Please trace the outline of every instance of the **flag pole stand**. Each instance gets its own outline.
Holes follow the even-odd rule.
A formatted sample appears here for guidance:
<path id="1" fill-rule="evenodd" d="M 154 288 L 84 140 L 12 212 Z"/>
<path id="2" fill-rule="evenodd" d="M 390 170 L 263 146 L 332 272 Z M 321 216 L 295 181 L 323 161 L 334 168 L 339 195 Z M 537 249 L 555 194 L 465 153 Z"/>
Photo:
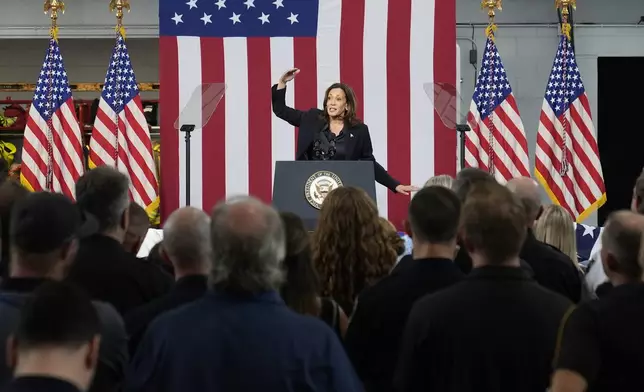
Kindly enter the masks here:
<path id="1" fill-rule="evenodd" d="M 456 131 L 458 132 L 459 138 L 459 170 L 463 170 L 465 167 L 465 133 L 471 130 L 470 126 L 466 124 L 456 124 Z"/>
<path id="2" fill-rule="evenodd" d="M 185 198 L 186 202 L 186 206 L 190 206 L 190 153 L 191 133 L 195 130 L 196 126 L 191 124 L 181 125 L 180 131 L 185 133 L 185 161 L 186 191 Z"/>

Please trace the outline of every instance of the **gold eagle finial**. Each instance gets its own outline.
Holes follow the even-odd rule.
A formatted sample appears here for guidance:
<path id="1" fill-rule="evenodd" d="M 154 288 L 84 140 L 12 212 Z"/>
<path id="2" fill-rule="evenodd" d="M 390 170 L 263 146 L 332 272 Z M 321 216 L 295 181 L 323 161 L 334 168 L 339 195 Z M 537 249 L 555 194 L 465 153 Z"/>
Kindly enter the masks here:
<path id="1" fill-rule="evenodd" d="M 65 5 L 63 1 L 61 0 L 45 0 L 44 5 L 44 12 L 45 14 L 49 13 L 51 18 L 56 19 L 58 16 L 58 12 L 64 13 L 65 11 Z"/>

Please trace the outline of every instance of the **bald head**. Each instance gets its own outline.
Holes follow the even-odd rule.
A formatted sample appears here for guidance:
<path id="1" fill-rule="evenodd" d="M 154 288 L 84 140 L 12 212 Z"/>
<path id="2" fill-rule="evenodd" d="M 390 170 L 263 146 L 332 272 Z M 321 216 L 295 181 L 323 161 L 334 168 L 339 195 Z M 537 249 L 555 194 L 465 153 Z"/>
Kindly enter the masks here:
<path id="1" fill-rule="evenodd" d="M 532 227 L 540 212 L 542 205 L 539 191 L 541 186 L 533 179 L 528 177 L 513 178 L 506 184 L 507 188 L 517 196 L 521 201 L 524 207 L 528 221 L 527 222 L 528 227 Z"/>
<path id="2" fill-rule="evenodd" d="M 283 281 L 283 275 L 281 265 L 286 253 L 285 235 L 281 219 L 276 210 L 254 198 L 248 197 L 239 197 L 228 200 L 216 206 L 212 213 L 211 236 L 211 244 L 213 252 L 213 265 L 212 280 L 216 287 L 226 290 L 250 293 L 278 289 Z"/>
<path id="3" fill-rule="evenodd" d="M 638 262 L 639 251 L 642 244 L 642 236 L 644 233 L 644 216 L 628 211 L 621 211 L 610 214 L 602 234 L 602 260 L 604 268 L 612 282 L 616 277 L 631 281 L 639 281 L 642 277 L 642 268 Z"/>
<path id="4" fill-rule="evenodd" d="M 188 274 L 207 274 L 210 266 L 210 217 L 202 210 L 191 207 L 185 207 L 175 211 L 170 215 L 163 228 L 163 250 L 172 263 L 175 269 L 175 273 L 177 277 Z"/>

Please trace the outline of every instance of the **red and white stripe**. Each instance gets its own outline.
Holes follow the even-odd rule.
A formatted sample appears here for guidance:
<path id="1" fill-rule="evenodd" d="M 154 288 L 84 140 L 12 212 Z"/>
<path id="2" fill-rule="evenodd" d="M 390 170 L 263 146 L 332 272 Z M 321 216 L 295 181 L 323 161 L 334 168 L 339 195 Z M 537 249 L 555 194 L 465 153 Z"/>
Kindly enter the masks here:
<path id="1" fill-rule="evenodd" d="M 592 121 L 589 101 L 585 92 L 572 102 L 569 109 L 557 118 L 548 101 L 544 100 L 538 129 L 535 168 L 535 174 L 545 188 L 548 194 L 553 201 L 567 209 L 577 222 L 581 222 L 606 201 L 605 188 L 599 155 L 595 129 Z M 562 155 L 563 138 L 564 132 L 566 136 L 566 147 L 569 169 L 563 177 L 560 171 Z M 565 117 L 570 128 L 566 131 L 563 123 Z"/>
<path id="2" fill-rule="evenodd" d="M 302 69 L 287 94 L 287 105 L 304 110 L 321 106 L 325 89 L 334 82 L 341 81 L 352 86 L 359 99 L 358 114 L 369 127 L 376 159 L 402 184 L 421 184 L 435 174 L 455 174 L 456 133 L 446 128 L 440 121 L 423 89 L 425 83 L 456 83 L 455 22 L 455 0 L 329 0 L 320 2 L 318 36 L 314 38 L 235 38 L 161 37 L 160 50 L 162 153 L 162 213 L 164 217 L 185 203 L 185 147 L 182 136 L 175 130 L 175 121 L 197 87 L 204 83 L 226 83 L 227 90 L 214 115 L 204 128 L 193 133 L 191 144 L 191 179 L 190 204 L 208 210 L 218 201 L 235 194 L 252 194 L 267 202 L 271 200 L 275 161 L 294 159 L 297 135 L 294 128 L 272 114 L 270 88 L 287 69 L 295 67 Z M 377 186 L 377 199 L 380 212 L 398 225 L 405 219 L 409 197 L 394 195 L 382 186 Z"/>
<path id="3" fill-rule="evenodd" d="M 90 146 L 89 164 L 90 168 L 105 165 L 115 167 L 130 178 L 130 196 L 133 201 L 147 209 L 155 209 L 158 205 L 158 187 L 151 141 L 145 116 L 142 107 L 141 96 L 137 94 L 134 98 L 129 101 L 120 113 L 116 113 L 106 101 L 101 97 L 94 125 Z"/>
<path id="4" fill-rule="evenodd" d="M 24 134 L 21 171 L 21 183 L 32 191 L 49 191 L 61 193 L 75 200 L 75 184 L 77 180 L 85 171 L 82 134 L 74 109 L 73 98 L 70 97 L 52 116 L 51 125 L 52 144 L 49 139 L 50 125 L 33 105 L 31 106 Z M 48 168 L 52 169 L 51 187 L 48 184 Z M 52 153 L 50 158 L 50 147 Z"/>

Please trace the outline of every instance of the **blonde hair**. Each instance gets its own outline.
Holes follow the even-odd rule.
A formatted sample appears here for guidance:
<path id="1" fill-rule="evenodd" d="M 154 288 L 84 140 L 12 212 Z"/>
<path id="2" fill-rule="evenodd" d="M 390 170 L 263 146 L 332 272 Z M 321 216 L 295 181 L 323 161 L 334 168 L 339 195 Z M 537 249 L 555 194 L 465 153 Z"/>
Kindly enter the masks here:
<path id="1" fill-rule="evenodd" d="M 454 180 L 451 176 L 447 175 L 440 175 L 430 178 L 424 185 L 424 187 L 433 186 L 441 186 L 450 189 L 452 189 Z"/>
<path id="2" fill-rule="evenodd" d="M 542 214 L 536 222 L 534 228 L 535 237 L 539 240 L 545 243 L 555 247 L 571 258 L 575 265 L 579 268 L 577 256 L 577 251 L 575 229 L 574 223 L 569 213 L 562 207 L 558 205 L 549 205 L 544 210 Z"/>

